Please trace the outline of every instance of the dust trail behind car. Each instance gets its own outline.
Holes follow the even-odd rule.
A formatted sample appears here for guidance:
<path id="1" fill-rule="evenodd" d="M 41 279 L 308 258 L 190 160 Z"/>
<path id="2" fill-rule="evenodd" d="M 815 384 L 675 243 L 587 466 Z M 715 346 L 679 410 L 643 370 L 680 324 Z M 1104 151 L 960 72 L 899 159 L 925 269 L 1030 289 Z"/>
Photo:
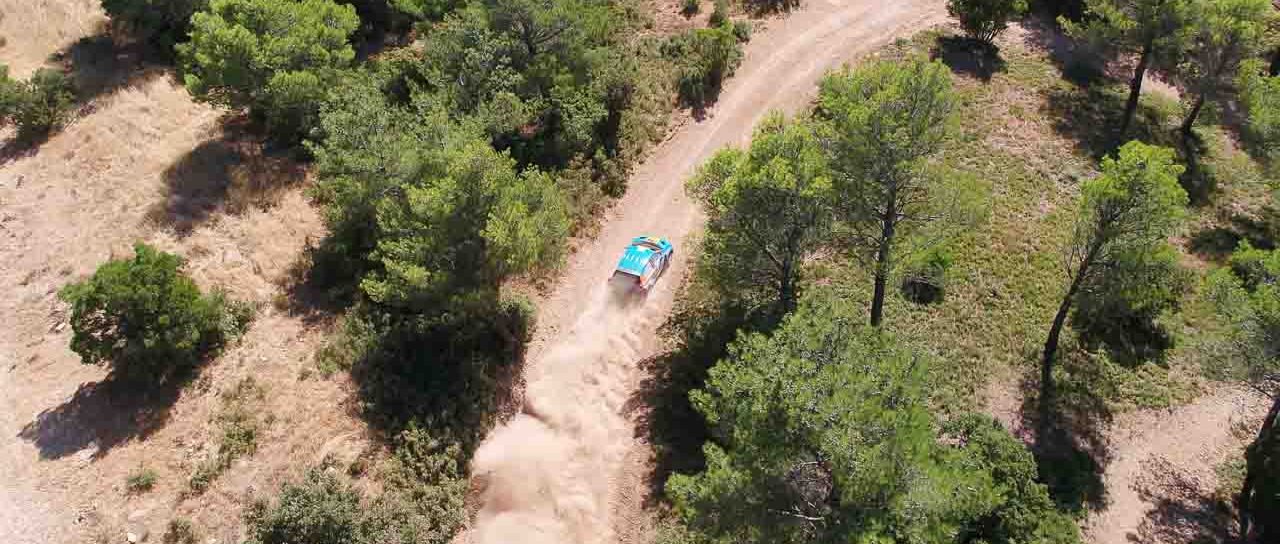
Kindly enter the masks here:
<path id="1" fill-rule="evenodd" d="M 637 327 L 652 328 L 654 317 L 646 317 L 643 295 L 624 291 L 629 285 L 602 283 L 591 296 L 590 308 L 528 375 L 524 410 L 507 425 L 497 430 L 476 453 L 473 470 L 484 482 L 483 504 L 476 521 L 478 542 L 488 543 L 521 542 L 529 543 L 596 542 L 608 535 L 608 497 L 614 482 L 608 476 L 627 453 L 634 430 L 622 413 L 637 372 L 631 363 L 641 355 Z"/>

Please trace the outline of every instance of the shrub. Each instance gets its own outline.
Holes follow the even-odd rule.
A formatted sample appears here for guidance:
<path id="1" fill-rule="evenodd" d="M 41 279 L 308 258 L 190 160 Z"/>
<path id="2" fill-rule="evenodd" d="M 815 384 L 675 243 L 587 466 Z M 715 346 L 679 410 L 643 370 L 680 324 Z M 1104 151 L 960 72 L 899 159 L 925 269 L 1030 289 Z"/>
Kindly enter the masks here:
<path id="1" fill-rule="evenodd" d="M 753 25 L 751 21 L 747 20 L 737 20 L 733 22 L 733 32 L 737 40 L 742 43 L 746 43 L 750 40 L 753 30 Z"/>
<path id="2" fill-rule="evenodd" d="M 0 63 L 0 127 L 13 121 L 23 100 L 25 93 L 22 84 L 10 78 L 8 74 L 8 66 Z"/>
<path id="3" fill-rule="evenodd" d="M 700 0 L 684 0 L 681 11 L 686 17 L 690 17 L 696 14 L 700 11 Z"/>
<path id="4" fill-rule="evenodd" d="M 678 88 L 682 102 L 696 108 L 703 107 L 716 96 L 724 79 L 732 75 L 742 60 L 741 47 L 731 25 L 723 25 L 715 28 L 694 29 L 673 38 L 664 44 L 662 52 L 678 64 Z"/>
<path id="5" fill-rule="evenodd" d="M 162 538 L 163 544 L 196 544 L 200 541 L 200 536 L 190 521 L 185 518 L 179 517 L 171 520 Z"/>
<path id="6" fill-rule="evenodd" d="M 257 403 L 264 398 L 265 392 L 250 376 L 239 381 L 234 388 L 222 394 L 222 408 L 214 420 L 221 432 L 217 448 L 213 456 L 198 465 L 189 482 L 192 492 L 199 493 L 205 491 L 215 478 L 231 466 L 234 461 L 240 457 L 253 454 L 257 449 L 259 432 L 261 424 L 260 419 L 257 415 Z"/>
<path id="7" fill-rule="evenodd" d="M 125 483 L 126 491 L 131 494 L 138 494 L 149 491 L 152 489 L 158 477 L 156 472 L 152 469 L 144 467 L 140 467 L 128 475 Z"/>
<path id="8" fill-rule="evenodd" d="M 903 281 L 902 290 L 905 297 L 910 300 L 917 303 L 931 303 L 940 301 L 944 298 L 947 274 L 954 263 L 954 257 L 950 249 L 944 245 L 937 245 L 912 256 L 912 260 L 906 265 Z"/>
<path id="9" fill-rule="evenodd" d="M 148 377 L 159 382 L 175 371 L 189 370 L 206 357 L 217 353 L 227 342 L 243 333 L 251 317 L 249 306 L 229 301 L 219 292 L 204 296 L 193 281 L 179 270 L 182 264 L 181 258 L 138 242 L 133 259 L 112 260 L 100 266 L 91 277 L 64 287 L 59 294 L 60 298 L 71 305 L 72 348 L 86 364 L 111 365 L 113 370 L 128 378 Z"/>
<path id="10" fill-rule="evenodd" d="M 715 0 L 713 10 L 709 18 L 709 25 L 712 27 L 719 27 L 728 22 L 728 9 L 727 0 Z"/>
<path id="11" fill-rule="evenodd" d="M 958 20 L 961 27 L 969 37 L 990 45 L 1007 27 L 1010 21 L 1025 14 L 1028 8 L 1026 0 L 948 0 L 947 8 L 950 15 Z"/>
<path id="12" fill-rule="evenodd" d="M 102 7 L 114 24 L 118 25 L 133 33 L 139 38 L 145 40 L 160 50 L 167 52 L 177 43 L 187 40 L 191 15 L 206 8 L 209 0 L 102 0 Z"/>
<path id="13" fill-rule="evenodd" d="M 35 140 L 46 136 L 64 124 L 74 104 L 74 97 L 69 80 L 59 71 L 43 68 L 36 71 L 26 83 L 20 85 L 20 92 L 17 96 L 17 107 L 14 113 L 20 140 Z"/>
<path id="14" fill-rule="evenodd" d="M 345 544 L 357 542 L 359 520 L 361 513 L 359 494 L 350 486 L 324 470 L 314 469 L 308 472 L 301 483 L 284 483 L 277 504 L 272 506 L 262 501 L 254 503 L 246 514 L 251 544 L 286 544 L 300 542 L 311 544 Z"/>

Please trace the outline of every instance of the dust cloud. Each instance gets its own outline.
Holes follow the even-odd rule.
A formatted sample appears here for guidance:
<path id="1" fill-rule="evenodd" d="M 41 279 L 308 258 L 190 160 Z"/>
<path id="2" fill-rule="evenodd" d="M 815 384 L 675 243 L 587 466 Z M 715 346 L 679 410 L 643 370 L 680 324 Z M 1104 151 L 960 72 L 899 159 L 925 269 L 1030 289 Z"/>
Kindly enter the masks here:
<path id="1" fill-rule="evenodd" d="M 592 295 L 591 304 L 567 334 L 556 339 L 544 356 L 529 367 L 523 412 L 499 428 L 480 447 L 473 460 L 473 474 L 482 483 L 481 503 L 470 540 L 478 544 L 525 543 L 529 544 L 613 542 L 610 502 L 619 466 L 633 439 L 633 430 L 622 410 L 637 377 L 634 364 L 640 354 L 640 341 L 635 332 L 651 324 L 643 303 L 621 297 L 613 285 L 603 284 Z"/>

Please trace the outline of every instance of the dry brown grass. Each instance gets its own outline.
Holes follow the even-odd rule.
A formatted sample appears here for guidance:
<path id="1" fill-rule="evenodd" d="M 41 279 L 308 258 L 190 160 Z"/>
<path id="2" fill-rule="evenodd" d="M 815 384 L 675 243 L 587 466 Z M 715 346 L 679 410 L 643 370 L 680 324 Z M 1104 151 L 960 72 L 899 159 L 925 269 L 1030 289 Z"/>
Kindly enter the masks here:
<path id="1" fill-rule="evenodd" d="M 0 0 L 0 37 L 4 37 L 4 45 L 0 49 L 0 61 L 9 65 L 11 76 L 24 78 L 31 72 L 45 64 L 51 54 L 63 49 L 82 37 L 100 33 L 107 20 L 98 0 Z"/>
<path id="2" fill-rule="evenodd" d="M 77 120 L 41 146 L 0 164 L 0 301 L 0 427 L 0 533 L 19 543 L 84 541 L 99 533 L 117 542 L 125 529 L 146 529 L 156 541 L 172 516 L 187 516 L 203 534 L 223 542 L 240 541 L 240 511 L 249 494 L 273 491 L 282 481 L 330 453 L 351 459 L 368 446 L 364 426 L 344 404 L 350 396 L 346 380 L 307 380 L 302 378 L 329 327 L 272 307 L 305 243 L 324 232 L 316 211 L 303 195 L 305 172 L 287 158 L 264 153 L 258 143 L 227 122 L 223 111 L 193 102 L 168 73 L 118 56 L 108 41 L 72 47 L 82 37 L 99 35 L 104 21 L 96 0 L 0 0 L 0 32 L 7 38 L 0 59 L 23 77 L 61 50 L 80 84 L 92 88 Z M 205 289 L 217 287 L 261 307 L 249 333 L 182 391 L 139 398 L 98 385 L 105 372 L 82 364 L 69 349 L 65 307 L 55 298 L 59 287 L 90 272 L 111 256 L 123 256 L 138 239 L 188 258 L 186 269 Z M 250 374 L 270 392 L 261 410 L 274 421 L 263 429 L 257 452 L 236 462 L 200 497 L 184 496 L 190 474 L 218 439 L 211 417 L 219 406 L 218 393 Z M 158 478 L 152 492 L 128 496 L 124 478 L 142 463 L 156 470 Z"/>

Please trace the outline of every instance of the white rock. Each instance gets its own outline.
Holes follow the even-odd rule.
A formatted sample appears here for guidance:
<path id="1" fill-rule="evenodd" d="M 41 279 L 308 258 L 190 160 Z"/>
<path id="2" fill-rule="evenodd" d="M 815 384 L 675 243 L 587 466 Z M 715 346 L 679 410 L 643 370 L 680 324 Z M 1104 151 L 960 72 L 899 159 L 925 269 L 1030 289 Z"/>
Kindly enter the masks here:
<path id="1" fill-rule="evenodd" d="M 130 544 L 136 544 L 140 541 L 140 537 L 136 533 L 130 532 L 126 532 L 126 541 Z"/>

